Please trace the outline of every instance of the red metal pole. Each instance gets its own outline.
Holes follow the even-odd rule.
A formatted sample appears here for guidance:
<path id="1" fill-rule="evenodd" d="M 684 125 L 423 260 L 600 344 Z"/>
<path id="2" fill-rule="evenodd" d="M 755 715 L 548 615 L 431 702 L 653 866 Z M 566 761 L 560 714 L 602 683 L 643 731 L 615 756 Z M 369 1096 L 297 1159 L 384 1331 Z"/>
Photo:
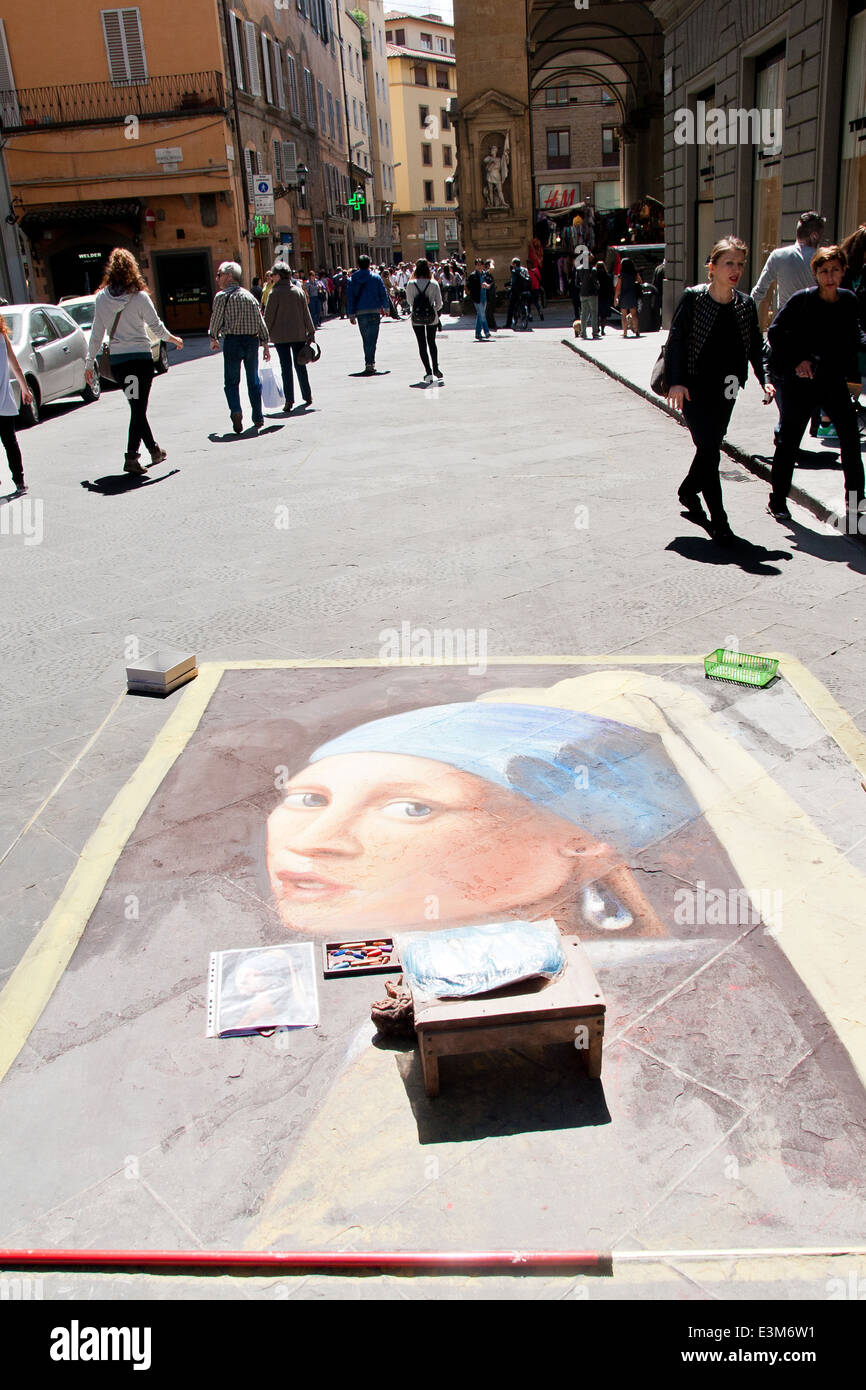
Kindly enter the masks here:
<path id="1" fill-rule="evenodd" d="M 382 1251 L 364 1252 L 323 1250 L 317 1251 L 198 1251 L 19 1249 L 0 1249 L 0 1268 L 28 1268 L 63 1269 L 82 1268 L 163 1270 L 196 1268 L 212 1270 L 264 1271 L 281 1270 L 356 1273 L 374 1270 L 383 1272 L 464 1271 L 528 1273 L 559 1269 L 574 1272 L 612 1273 L 612 1255 L 595 1251 L 488 1251 L 462 1252 L 436 1251 L 406 1252 Z"/>

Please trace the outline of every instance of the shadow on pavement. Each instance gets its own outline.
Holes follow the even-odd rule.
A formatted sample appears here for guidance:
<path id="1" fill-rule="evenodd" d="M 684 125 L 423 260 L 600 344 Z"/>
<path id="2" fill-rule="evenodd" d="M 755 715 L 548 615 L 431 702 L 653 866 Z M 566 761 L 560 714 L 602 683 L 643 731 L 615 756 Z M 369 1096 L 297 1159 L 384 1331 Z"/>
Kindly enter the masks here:
<path id="1" fill-rule="evenodd" d="M 126 474 L 109 475 L 93 480 L 81 480 L 81 485 L 84 489 L 107 496 L 115 496 L 162 482 L 179 472 L 179 468 L 175 468 L 160 477 L 152 477 L 148 475 Z"/>
<path id="2" fill-rule="evenodd" d="M 433 1100 L 425 1095 L 420 1056 L 415 1045 L 407 1043 L 395 1060 L 417 1123 L 419 1143 L 463 1142 L 535 1132 L 575 1129 L 610 1124 L 611 1120 L 601 1080 L 589 1080 L 569 1044 L 510 1049 L 499 1053 L 440 1058 L 441 1094 Z"/>
<path id="3" fill-rule="evenodd" d="M 773 560 L 789 560 L 793 558 L 791 552 L 780 550 L 768 550 L 765 546 L 756 545 L 740 537 L 737 547 L 729 549 L 722 547 L 707 536 L 676 537 L 666 548 L 690 560 L 719 566 L 736 565 L 748 573 L 758 575 L 776 575 L 782 572 L 779 567 L 768 563 Z"/>
<path id="4" fill-rule="evenodd" d="M 218 434 L 214 432 L 209 433 L 207 437 L 209 441 L 217 443 L 231 443 L 258 437 L 277 432 L 283 428 L 283 424 L 278 424 L 257 428 L 250 425 L 240 433 L 232 433 Z"/>

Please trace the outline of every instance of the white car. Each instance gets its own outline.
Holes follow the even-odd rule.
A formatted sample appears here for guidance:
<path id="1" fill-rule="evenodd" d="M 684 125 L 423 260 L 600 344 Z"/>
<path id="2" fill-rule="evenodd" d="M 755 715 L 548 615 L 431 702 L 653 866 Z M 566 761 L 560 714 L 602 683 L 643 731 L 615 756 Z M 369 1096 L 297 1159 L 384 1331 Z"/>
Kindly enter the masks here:
<path id="1" fill-rule="evenodd" d="M 94 318 L 95 295 L 87 296 L 65 297 L 60 300 L 60 305 L 84 331 L 88 341 Z M 148 326 L 144 325 L 151 347 L 155 368 L 157 376 L 168 371 L 169 365 L 166 343 L 157 337 Z M 106 334 L 98 358 L 99 374 L 104 383 L 113 386 L 117 384 L 110 367 L 109 358 L 109 342 Z"/>
<path id="2" fill-rule="evenodd" d="M 87 353 L 87 340 L 82 330 L 68 314 L 58 306 L 47 304 L 20 304 L 5 306 L 0 310 L 7 326 L 11 344 L 33 396 L 32 405 L 22 405 L 20 389 L 17 380 L 11 379 L 13 394 L 18 404 L 20 424 L 25 427 L 38 424 L 42 405 L 79 393 L 87 404 L 99 399 L 100 384 L 97 376 L 91 388 L 85 380 L 85 361 Z"/>

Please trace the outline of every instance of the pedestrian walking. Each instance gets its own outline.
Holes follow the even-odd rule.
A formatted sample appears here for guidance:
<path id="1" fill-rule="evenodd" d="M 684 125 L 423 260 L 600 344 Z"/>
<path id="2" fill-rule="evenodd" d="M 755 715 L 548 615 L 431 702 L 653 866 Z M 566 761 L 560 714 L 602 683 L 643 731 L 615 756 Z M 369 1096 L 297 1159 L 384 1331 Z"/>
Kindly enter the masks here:
<path id="1" fill-rule="evenodd" d="M 493 260 L 487 259 L 484 263 L 487 281 L 486 321 L 489 329 L 493 332 L 499 331 L 495 316 L 496 300 L 496 288 L 494 276 L 495 264 Z"/>
<path id="2" fill-rule="evenodd" d="M 351 323 L 358 325 L 363 343 L 365 359 L 365 375 L 376 375 L 375 358 L 381 318 L 389 312 L 390 302 L 384 284 L 380 276 L 370 270 L 370 256 L 361 255 L 358 262 L 358 268 L 348 281 L 346 304 Z"/>
<path id="3" fill-rule="evenodd" d="M 795 243 L 789 246 L 778 247 L 771 251 L 751 292 L 751 296 L 756 306 L 764 300 L 774 283 L 776 287 L 776 313 L 780 311 L 794 294 L 802 290 L 815 288 L 811 267 L 812 261 L 823 237 L 826 220 L 819 212 L 810 211 L 801 215 L 797 223 Z M 774 430 L 774 440 L 778 444 L 786 381 L 784 374 L 777 374 L 769 365 L 768 378 L 774 387 L 776 403 L 779 410 L 779 419 Z M 820 402 L 810 431 L 815 436 L 820 425 Z M 793 382 L 796 390 L 800 384 Z"/>
<path id="4" fill-rule="evenodd" d="M 91 384 L 98 369 L 95 365 L 105 339 L 109 338 L 109 362 L 114 379 L 123 390 L 131 411 L 123 471 L 140 475 L 146 471 L 140 461 L 140 446 L 144 444 L 154 464 L 164 461 L 167 453 L 156 442 L 146 415 L 155 369 L 147 327 L 158 337 L 180 349 L 183 345 L 182 339 L 173 335 L 159 317 L 148 293 L 137 262 L 131 253 L 123 248 L 114 248 L 109 256 L 103 280 L 94 302 L 94 314 L 85 364 L 85 380 Z"/>
<path id="5" fill-rule="evenodd" d="M 528 268 L 528 273 L 530 281 L 531 306 L 537 309 L 540 320 L 544 320 L 543 306 L 544 298 L 542 286 L 541 273 L 537 265 L 533 265 Z"/>
<path id="6" fill-rule="evenodd" d="M 241 433 L 243 425 L 239 386 L 242 365 L 244 370 L 251 409 L 253 427 L 259 428 L 263 423 L 261 383 L 258 372 L 259 345 L 264 344 L 264 361 L 269 361 L 268 332 L 259 304 L 251 293 L 241 287 L 241 266 L 235 262 L 225 262 L 220 265 L 216 278 L 218 290 L 213 303 L 209 332 L 211 351 L 219 350 L 219 337 L 223 335 L 224 390 L 235 433 Z"/>
<path id="7" fill-rule="evenodd" d="M 634 337 L 639 338 L 638 314 L 639 278 L 634 263 L 630 257 L 622 257 L 619 272 L 615 286 L 614 306 L 620 309 L 622 323 L 623 339 L 627 338 L 629 325 L 631 326 Z"/>
<path id="8" fill-rule="evenodd" d="M 505 325 L 506 329 L 513 327 L 513 322 L 519 313 L 525 298 L 528 302 L 531 289 L 529 275 L 526 269 L 522 266 L 519 257 L 514 257 L 511 262 L 511 275 L 509 289 L 509 300 L 507 316 Z"/>
<path id="9" fill-rule="evenodd" d="M 335 295 L 340 319 L 345 319 L 346 315 L 346 290 L 348 277 L 342 267 L 338 266 L 333 278 L 335 287 Z"/>
<path id="10" fill-rule="evenodd" d="M 819 402 L 838 433 L 846 494 L 844 512 L 849 533 L 857 534 L 864 489 L 864 474 L 857 417 L 848 382 L 859 381 L 858 354 L 866 349 L 866 336 L 861 325 L 856 294 L 840 286 L 848 264 L 844 251 L 836 245 L 817 250 L 810 264 L 815 283 L 811 289 L 796 291 L 776 314 L 769 328 L 770 356 L 773 373 L 783 381 L 783 397 L 778 437 L 772 464 L 772 489 L 767 510 L 779 521 L 791 521 L 787 503 L 797 452 L 808 420 Z"/>
<path id="11" fill-rule="evenodd" d="M 747 248 L 742 240 L 731 236 L 716 243 L 708 261 L 708 284 L 686 288 L 674 314 L 666 349 L 668 400 L 684 417 L 696 449 L 690 471 L 679 487 L 679 500 L 691 518 L 708 527 L 714 540 L 728 548 L 736 543 L 724 507 L 719 470 L 721 445 L 739 389 L 746 385 L 749 362 L 764 391 L 764 404 L 773 400 L 774 388 L 765 383 L 762 337 L 754 301 L 736 288 L 744 271 Z M 700 501 L 701 493 L 709 510 L 708 520 Z"/>
<path id="12" fill-rule="evenodd" d="M 425 384 L 433 384 L 434 377 L 441 382 L 444 376 L 439 368 L 436 335 L 443 303 L 441 288 L 431 276 L 429 264 L 426 259 L 421 258 L 416 263 L 414 277 L 408 282 L 407 293 L 410 309 L 412 326 L 418 343 L 420 357 L 425 369 Z"/>
<path id="13" fill-rule="evenodd" d="M 474 271 L 467 277 L 466 284 L 467 291 L 476 309 L 475 338 L 479 341 L 490 339 L 490 332 L 486 316 L 488 292 L 493 279 L 485 269 L 484 261 L 480 258 L 476 258 Z"/>
<path id="14" fill-rule="evenodd" d="M 307 296 L 311 316 L 316 330 L 321 325 L 321 295 L 319 281 L 311 270 L 304 282 L 304 289 Z"/>
<path id="15" fill-rule="evenodd" d="M 593 340 L 599 339 L 599 294 L 600 288 L 598 274 L 592 263 L 577 271 L 580 299 L 581 338 L 587 339 L 588 335 L 587 329 L 591 324 Z"/>
<path id="16" fill-rule="evenodd" d="M 599 332 L 601 336 L 605 336 L 605 326 L 610 313 L 613 297 L 613 280 L 603 260 L 596 260 L 595 268 L 599 283 L 598 302 Z"/>
<path id="17" fill-rule="evenodd" d="M 313 403 L 307 366 L 297 358 L 302 348 L 314 340 L 315 328 L 303 289 L 292 281 L 292 271 L 287 263 L 278 261 L 272 268 L 273 285 L 264 314 L 265 321 L 280 362 L 285 403 L 283 409 L 287 413 L 294 408 L 294 370 L 297 374 L 299 388 L 305 405 Z"/>
<path id="18" fill-rule="evenodd" d="M 0 436 L 7 458 L 14 488 L 13 497 L 24 495 L 28 490 L 24 478 L 22 458 L 17 439 L 16 422 L 19 412 L 11 387 L 12 375 L 19 383 L 22 404 L 29 405 L 33 402 L 33 395 L 27 384 L 25 377 L 12 347 L 8 328 L 4 318 L 0 314 L 0 332 L 5 344 L 5 351 L 0 352 Z"/>

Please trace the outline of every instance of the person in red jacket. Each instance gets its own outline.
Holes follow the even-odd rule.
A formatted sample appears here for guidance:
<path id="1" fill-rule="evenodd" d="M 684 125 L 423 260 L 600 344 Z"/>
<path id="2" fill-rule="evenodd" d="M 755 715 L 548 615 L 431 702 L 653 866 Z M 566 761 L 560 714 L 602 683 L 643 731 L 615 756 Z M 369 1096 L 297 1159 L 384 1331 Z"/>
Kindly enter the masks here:
<path id="1" fill-rule="evenodd" d="M 542 288 L 540 268 L 535 264 L 528 266 L 531 289 L 531 306 L 536 308 L 540 318 L 543 322 L 544 316 L 543 311 L 544 297 Z M 530 318 L 533 317 L 530 310 Z"/>

